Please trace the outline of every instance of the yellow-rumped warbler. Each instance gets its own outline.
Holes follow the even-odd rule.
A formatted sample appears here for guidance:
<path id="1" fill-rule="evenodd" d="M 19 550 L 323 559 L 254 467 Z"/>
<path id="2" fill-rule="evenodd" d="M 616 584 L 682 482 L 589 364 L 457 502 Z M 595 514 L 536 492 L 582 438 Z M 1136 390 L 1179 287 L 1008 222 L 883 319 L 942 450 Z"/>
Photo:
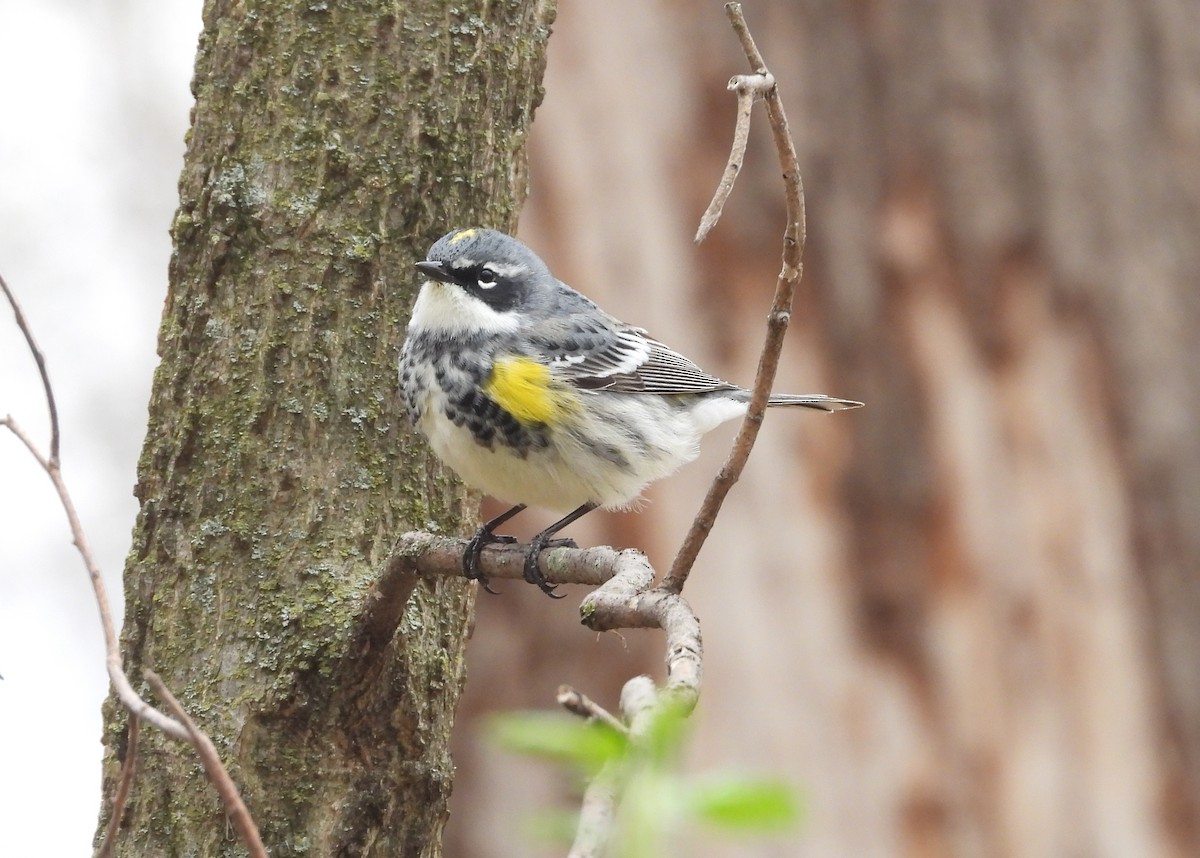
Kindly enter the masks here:
<path id="1" fill-rule="evenodd" d="M 400 362 L 400 382 L 411 421 L 427 438 L 434 452 L 468 484 L 515 506 L 481 526 L 464 553 L 465 574 L 488 586 L 478 567 L 481 549 L 490 542 L 515 542 L 513 537 L 498 536 L 492 531 L 531 504 L 568 514 L 532 538 L 523 576 L 549 594 L 553 590 L 536 566 L 539 552 L 547 546 L 574 543 L 551 538 L 564 527 L 597 507 L 625 508 L 650 484 L 697 457 L 700 436 L 747 410 L 750 392 L 709 374 L 687 358 L 609 314 L 552 275 L 543 261 L 519 240 L 488 228 L 457 229 L 438 240 L 417 268 L 427 276 L 415 304 Z M 798 406 L 828 411 L 857 407 L 863 403 L 816 394 L 770 396 L 770 406 Z"/>

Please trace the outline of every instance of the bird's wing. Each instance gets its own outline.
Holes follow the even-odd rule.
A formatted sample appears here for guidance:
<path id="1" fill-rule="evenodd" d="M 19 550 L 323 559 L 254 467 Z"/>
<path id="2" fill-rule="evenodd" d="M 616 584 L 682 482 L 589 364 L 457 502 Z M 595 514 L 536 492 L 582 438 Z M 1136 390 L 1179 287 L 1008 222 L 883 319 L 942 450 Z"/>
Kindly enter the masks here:
<path id="1" fill-rule="evenodd" d="M 738 389 L 734 386 L 707 373 L 689 359 L 647 335 L 645 331 L 619 322 L 582 332 L 576 329 L 575 335 L 565 341 L 557 339 L 552 349 L 546 342 L 538 343 L 555 375 L 582 389 L 629 393 L 647 393 L 665 395 Z"/>

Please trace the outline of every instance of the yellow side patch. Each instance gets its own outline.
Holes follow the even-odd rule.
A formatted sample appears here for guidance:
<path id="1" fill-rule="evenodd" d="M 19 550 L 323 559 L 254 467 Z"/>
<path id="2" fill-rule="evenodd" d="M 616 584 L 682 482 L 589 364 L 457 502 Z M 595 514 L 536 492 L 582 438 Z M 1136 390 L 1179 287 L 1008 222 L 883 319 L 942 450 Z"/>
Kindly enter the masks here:
<path id="1" fill-rule="evenodd" d="M 451 238 L 449 239 L 448 244 L 451 246 L 476 234 L 477 230 L 473 228 L 468 229 L 464 229 L 460 231 Z"/>
<path id="2" fill-rule="evenodd" d="M 572 404 L 570 395 L 564 391 L 551 389 L 551 375 L 548 367 L 529 358 L 512 356 L 498 358 L 493 365 L 492 372 L 483 389 L 489 397 L 520 422 L 528 424 L 536 423 L 553 424 Z"/>

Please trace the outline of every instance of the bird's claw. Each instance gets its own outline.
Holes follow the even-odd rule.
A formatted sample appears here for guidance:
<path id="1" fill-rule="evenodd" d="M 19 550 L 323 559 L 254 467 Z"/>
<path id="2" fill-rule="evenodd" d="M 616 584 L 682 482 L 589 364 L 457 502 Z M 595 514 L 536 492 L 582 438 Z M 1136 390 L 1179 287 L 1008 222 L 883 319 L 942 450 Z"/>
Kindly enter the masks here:
<path id="1" fill-rule="evenodd" d="M 562 547 L 577 548 L 576 542 L 569 538 L 562 538 L 546 539 L 535 537 L 532 541 L 523 566 L 523 576 L 526 581 L 539 587 L 543 593 L 552 598 L 558 599 L 565 598 L 565 594 L 559 594 L 555 592 L 558 585 L 549 583 L 538 567 L 538 559 L 543 549 Z"/>
<path id="2" fill-rule="evenodd" d="M 463 555 L 463 566 L 464 574 L 468 579 L 477 581 L 486 592 L 495 595 L 499 595 L 499 591 L 494 590 L 490 585 L 488 577 L 480 570 L 481 551 L 489 544 L 512 544 L 518 542 L 515 537 L 507 535 L 496 535 L 485 526 L 479 528 L 468 543 Z"/>

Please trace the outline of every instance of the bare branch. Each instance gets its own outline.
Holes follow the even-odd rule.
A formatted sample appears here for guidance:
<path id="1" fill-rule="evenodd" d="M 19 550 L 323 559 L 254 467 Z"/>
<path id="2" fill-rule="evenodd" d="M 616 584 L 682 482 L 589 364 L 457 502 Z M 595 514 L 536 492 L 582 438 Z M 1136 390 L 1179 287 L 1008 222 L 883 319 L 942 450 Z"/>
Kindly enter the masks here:
<path id="1" fill-rule="evenodd" d="M 703 650 L 699 621 L 689 604 L 678 594 L 658 588 L 651 590 L 637 589 L 630 576 L 618 576 L 586 597 L 581 607 L 584 624 L 597 632 L 622 628 L 661 628 L 665 633 L 667 679 L 663 693 L 677 700 L 685 710 L 690 710 L 698 700 L 703 674 L 702 666 Z"/>
<path id="2" fill-rule="evenodd" d="M 624 724 L 617 718 L 590 698 L 567 685 L 561 685 L 558 690 L 556 701 L 568 711 L 586 719 L 601 722 L 621 733 L 627 732 Z"/>
<path id="3" fill-rule="evenodd" d="M 136 717 L 146 721 L 180 741 L 188 741 L 187 732 L 183 725 L 150 705 L 137 694 L 124 671 L 106 588 L 96 560 L 81 524 L 71 496 L 62 476 L 59 462 L 43 457 L 27 434 L 14 418 L 7 416 L 0 420 L 0 426 L 7 428 L 21 441 L 50 478 L 68 519 L 73 541 L 83 561 L 92 585 L 105 641 L 106 657 L 106 668 L 114 689 L 123 705 Z"/>
<path id="4" fill-rule="evenodd" d="M 698 619 L 681 595 L 650 589 L 656 574 L 643 554 L 633 550 L 618 551 L 604 547 L 584 549 L 556 548 L 543 553 L 539 562 L 549 582 L 602 585 L 587 595 L 580 609 L 583 624 L 596 631 L 624 628 L 663 628 L 667 645 L 667 683 L 662 695 L 678 700 L 687 712 L 698 699 L 702 674 L 702 646 Z M 384 643 L 394 634 L 406 601 L 418 577 L 463 576 L 463 554 L 467 541 L 413 531 L 402 536 L 375 589 L 376 597 L 366 608 L 361 622 L 369 639 Z M 616 804 L 620 794 L 619 771 L 611 764 L 601 769 L 585 790 L 575 842 L 569 854 L 570 858 L 598 858 L 603 854 L 612 831 Z M 490 578 L 521 579 L 525 549 L 517 545 L 489 545 L 480 556 L 480 570 Z M 652 680 L 645 676 L 630 680 L 622 694 L 622 712 L 632 725 L 659 697 Z M 626 728 L 615 717 L 581 693 L 563 685 L 559 690 L 557 701 L 571 712 L 601 721 L 623 732 Z"/>
<path id="5" fill-rule="evenodd" d="M 636 736 L 644 735 L 647 719 L 660 698 L 652 678 L 641 674 L 627 681 L 622 690 L 620 698 L 620 708 L 623 716 L 628 723 L 631 731 Z"/>
<path id="6" fill-rule="evenodd" d="M 59 425 L 57 409 L 43 354 L 38 346 L 21 308 L 2 275 L 0 275 L 0 288 L 4 293 L 13 311 L 16 322 L 24 337 L 37 365 L 43 386 L 48 408 L 51 427 L 50 454 L 49 462 L 55 464 L 59 462 Z M 30 446 L 27 441 L 25 446 Z"/>
<path id="7" fill-rule="evenodd" d="M 778 277 L 764 345 L 759 361 L 750 404 L 727 460 L 710 487 L 661 588 L 673 594 L 681 592 L 725 498 L 742 473 L 760 428 L 778 365 L 796 286 L 802 274 L 801 260 L 805 241 L 805 215 L 803 189 L 797 157 L 777 87 L 773 85 L 764 91 L 763 96 L 783 176 L 786 207 L 786 225 L 783 239 L 782 266 Z M 725 9 L 754 73 L 768 79 L 770 75 L 749 31 L 738 3 L 727 3 Z"/>
<path id="8" fill-rule="evenodd" d="M 110 817 L 102 844 L 96 853 L 95 858 L 111 858 L 114 852 L 118 835 L 137 765 L 137 746 L 140 720 L 136 717 L 131 715 L 128 722 L 125 755 L 121 768 L 117 791 L 113 801 Z"/>
<path id="9" fill-rule="evenodd" d="M 409 598 L 418 581 L 423 578 L 464 576 L 463 559 L 467 541 L 421 532 L 408 532 L 398 538 L 392 555 L 372 589 L 359 621 L 359 634 L 368 651 L 380 651 L 394 636 Z M 539 566 L 548 581 L 554 584 L 583 584 L 595 586 L 611 579 L 620 571 L 631 566 L 649 568 L 644 556 L 635 550 L 616 551 L 606 546 L 586 549 L 553 548 L 543 551 L 539 558 Z M 514 544 L 494 544 L 485 547 L 480 556 L 480 570 L 490 579 L 522 580 L 526 549 Z"/>
<path id="10" fill-rule="evenodd" d="M 699 620 L 680 594 L 650 588 L 656 575 L 644 555 L 634 550 L 617 551 L 605 547 L 585 549 L 558 548 L 542 553 L 542 570 L 551 583 L 602 584 L 586 596 L 580 608 L 582 623 L 597 632 L 627 628 L 661 628 L 665 633 L 667 680 L 661 695 L 648 677 L 637 677 L 626 684 L 620 708 L 635 735 L 639 717 L 644 717 L 657 701 L 667 699 L 677 703 L 687 713 L 698 700 L 702 678 L 702 644 Z M 376 587 L 376 597 L 365 609 L 361 623 L 369 639 L 383 643 L 394 634 L 407 598 L 419 577 L 464 575 L 462 559 L 467 541 L 413 531 L 402 536 Z M 616 805 L 621 791 L 619 769 L 611 764 L 601 769 L 585 790 L 575 842 L 569 853 L 570 858 L 600 858 L 612 833 Z M 480 568 L 490 578 L 521 579 L 525 549 L 517 545 L 490 545 L 481 553 Z M 559 688 L 558 702 L 572 712 L 626 730 L 616 718 L 584 695 L 566 686 Z"/>
<path id="11" fill-rule="evenodd" d="M 556 548 L 542 554 L 543 571 L 551 583 L 602 584 L 584 598 L 580 610 L 583 625 L 597 632 L 627 628 L 661 628 L 666 636 L 668 674 L 666 692 L 690 706 L 698 699 L 702 675 L 702 645 L 699 623 L 689 604 L 679 594 L 650 588 L 656 574 L 644 555 L 637 551 L 599 547 L 584 549 Z M 376 587 L 376 592 L 403 591 L 404 585 L 396 579 L 438 576 L 463 576 L 462 557 L 467 542 L 417 531 L 399 537 L 396 552 L 388 563 Z M 517 545 L 490 545 L 481 553 L 480 568 L 489 578 L 521 579 L 524 549 Z M 374 639 L 390 640 L 404 607 L 382 597 L 366 606 L 362 622 Z"/>
<path id="12" fill-rule="evenodd" d="M 82 558 L 93 588 L 105 640 L 106 668 L 115 691 L 123 705 L 136 717 L 147 721 L 178 740 L 188 741 L 187 732 L 183 725 L 145 702 L 133 688 L 124 671 L 106 588 L 98 566 L 80 522 L 70 494 L 62 477 L 59 462 L 44 458 L 20 425 L 10 415 L 0 420 L 0 426 L 7 428 L 21 441 L 50 478 L 67 516 L 74 543 Z"/>
<path id="13" fill-rule="evenodd" d="M 750 32 L 743 16 L 740 3 L 728 2 L 724 8 L 736 35 L 754 73 L 764 75 L 768 74 L 765 62 Z"/>
<path id="14" fill-rule="evenodd" d="M 604 766 L 587 787 L 583 797 L 575 839 L 567 858 L 600 858 L 604 856 L 615 825 L 616 808 L 622 790 L 620 766 L 612 761 Z M 636 739 L 644 735 L 648 719 L 660 697 L 652 679 L 643 675 L 628 680 L 622 690 L 620 704 L 622 716 L 629 726 L 627 731 Z"/>
<path id="15" fill-rule="evenodd" d="M 195 747 L 210 778 L 218 790 L 253 856 L 266 856 L 256 829 L 209 739 L 198 729 L 155 675 L 148 673 L 147 678 L 178 715 L 178 720 L 153 707 L 137 694 L 124 671 L 120 648 L 104 581 L 61 471 L 59 455 L 59 427 L 56 407 L 44 360 L 15 298 L 1 277 L 0 284 L 13 309 L 20 327 L 39 367 L 51 416 L 51 456 L 43 457 L 30 437 L 10 415 L 0 419 L 0 425 L 8 429 L 20 440 L 49 477 L 66 514 L 74 543 L 88 572 L 100 617 L 105 643 L 107 672 L 117 697 L 131 714 L 129 747 L 114 802 L 113 817 L 102 849 L 110 849 L 125 806 L 135 764 L 138 721 L 146 721 L 177 740 L 189 742 Z"/>
<path id="16" fill-rule="evenodd" d="M 605 546 L 585 549 L 554 548 L 543 551 L 539 559 L 539 568 L 552 584 L 581 584 L 595 586 L 605 583 L 625 569 L 640 565 L 648 567 L 644 555 L 633 549 L 618 551 Z M 422 577 L 453 577 L 463 575 L 463 552 L 467 544 L 465 540 L 439 536 L 425 532 L 410 532 L 401 536 L 377 587 L 382 588 L 392 576 L 403 575 Z M 488 578 L 521 580 L 527 548 L 514 544 L 492 544 L 484 548 L 480 560 L 480 569 Z"/>
<path id="17" fill-rule="evenodd" d="M 218 752 L 210 739 L 193 721 L 155 672 L 147 670 L 145 674 L 146 680 L 175 716 L 184 724 L 188 734 L 188 738 L 199 757 L 209 779 L 217 789 L 229 818 L 252 858 L 267 858 L 267 853 L 256 826 L 237 789 L 220 759 Z"/>
<path id="18" fill-rule="evenodd" d="M 605 764 L 589 783 L 584 792 L 574 841 L 568 853 L 568 858 L 601 858 L 607 854 L 608 844 L 615 827 L 616 808 L 621 789 L 618 766 L 610 762 Z"/>
<path id="19" fill-rule="evenodd" d="M 29 436 L 11 415 L 7 415 L 0 420 L 0 426 L 7 428 L 19 439 L 32 456 L 45 471 L 49 472 L 51 467 L 49 462 L 40 452 Z"/>
<path id="20" fill-rule="evenodd" d="M 712 200 L 701 219 L 694 241 L 700 244 L 718 221 L 725 203 L 730 195 L 744 160 L 748 140 L 753 103 L 758 92 L 771 89 L 775 84 L 774 78 L 768 74 L 757 75 L 738 75 L 731 78 L 727 88 L 737 94 L 738 104 L 732 148 L 724 173 Z"/>

